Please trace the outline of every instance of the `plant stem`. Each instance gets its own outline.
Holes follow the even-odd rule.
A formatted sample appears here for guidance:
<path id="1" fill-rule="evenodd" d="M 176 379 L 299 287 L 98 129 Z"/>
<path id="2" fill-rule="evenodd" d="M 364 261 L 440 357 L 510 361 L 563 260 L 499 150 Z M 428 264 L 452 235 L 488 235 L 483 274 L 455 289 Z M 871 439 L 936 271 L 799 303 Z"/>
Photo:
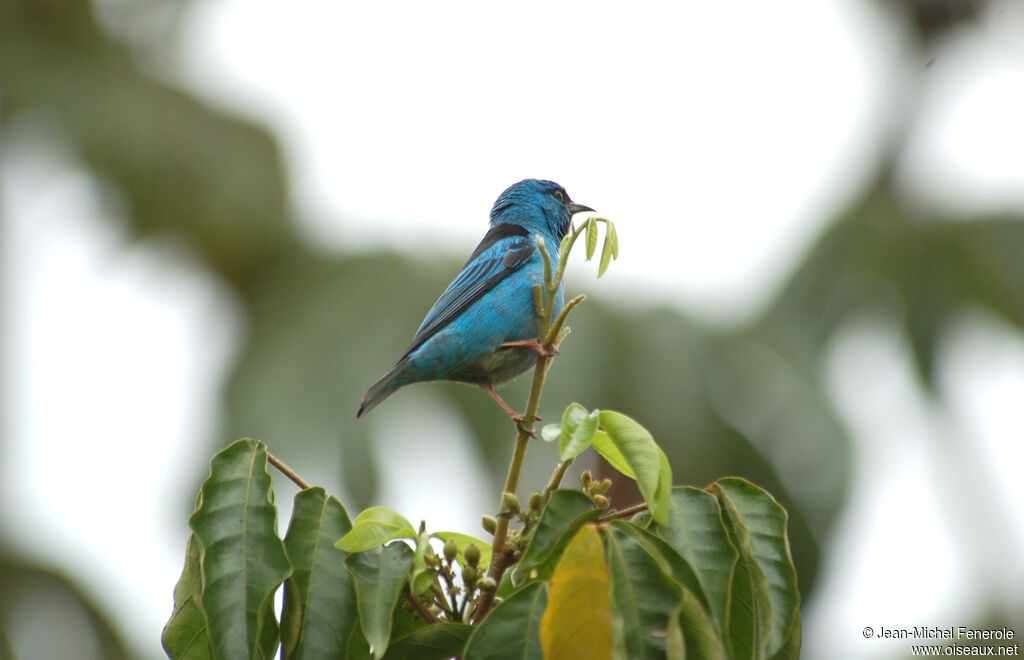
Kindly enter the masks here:
<path id="1" fill-rule="evenodd" d="M 417 597 L 412 594 L 407 584 L 403 590 L 403 594 L 407 600 L 413 607 L 424 621 L 431 624 L 438 622 L 437 618 L 429 611 Z"/>
<path id="2" fill-rule="evenodd" d="M 279 470 L 283 474 L 304 490 L 312 487 L 296 473 L 268 450 L 266 450 L 267 460 Z"/>
<path id="3" fill-rule="evenodd" d="M 574 459 L 570 458 L 569 460 L 561 462 L 556 469 L 549 483 L 545 489 L 543 494 L 547 495 L 558 488 L 567 470 L 573 463 Z"/>
<path id="4" fill-rule="evenodd" d="M 648 507 L 646 503 L 642 503 L 617 511 L 612 511 L 599 518 L 598 522 L 600 523 L 631 516 L 642 511 L 647 510 Z"/>

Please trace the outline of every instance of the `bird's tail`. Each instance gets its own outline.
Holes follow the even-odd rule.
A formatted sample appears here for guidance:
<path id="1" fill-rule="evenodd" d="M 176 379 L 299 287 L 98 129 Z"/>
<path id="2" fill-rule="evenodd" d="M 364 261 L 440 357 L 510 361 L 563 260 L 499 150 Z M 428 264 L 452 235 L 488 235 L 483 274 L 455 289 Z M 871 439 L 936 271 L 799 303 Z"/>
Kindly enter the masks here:
<path id="1" fill-rule="evenodd" d="M 393 369 L 368 389 L 362 401 L 356 417 L 360 418 L 371 410 L 393 393 L 402 385 L 395 383 L 396 376 L 401 372 L 397 365 Z"/>

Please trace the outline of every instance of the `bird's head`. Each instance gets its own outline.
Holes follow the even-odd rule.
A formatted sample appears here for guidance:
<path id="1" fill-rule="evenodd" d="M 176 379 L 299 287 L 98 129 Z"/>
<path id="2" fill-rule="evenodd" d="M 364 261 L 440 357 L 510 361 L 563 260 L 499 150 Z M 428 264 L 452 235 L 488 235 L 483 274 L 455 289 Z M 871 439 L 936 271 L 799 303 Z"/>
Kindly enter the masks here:
<path id="1" fill-rule="evenodd" d="M 509 223 L 521 225 L 534 232 L 553 239 L 556 247 L 568 230 L 572 215 L 584 211 L 594 211 L 589 207 L 575 203 L 571 200 L 563 187 L 551 181 L 535 179 L 526 179 L 510 186 L 497 199 L 490 214 L 491 224 Z"/>

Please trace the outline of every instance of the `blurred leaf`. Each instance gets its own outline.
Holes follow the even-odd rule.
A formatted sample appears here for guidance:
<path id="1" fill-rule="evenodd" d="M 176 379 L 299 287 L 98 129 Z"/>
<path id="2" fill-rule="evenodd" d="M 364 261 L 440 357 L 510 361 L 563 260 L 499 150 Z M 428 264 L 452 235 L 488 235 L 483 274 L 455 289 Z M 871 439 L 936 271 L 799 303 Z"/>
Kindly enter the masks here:
<path id="1" fill-rule="evenodd" d="M 559 446 L 559 456 L 561 461 L 567 461 L 576 457 L 589 446 L 598 427 L 598 410 L 588 413 L 583 406 L 577 403 L 572 403 L 564 411 L 560 427 Z"/>
<path id="2" fill-rule="evenodd" d="M 548 586 L 537 580 L 522 587 L 496 606 L 473 631 L 464 649 L 463 660 L 544 660 L 539 631 L 541 618 L 548 604 Z"/>
<path id="3" fill-rule="evenodd" d="M 656 526 L 655 533 L 669 543 L 693 569 L 710 606 L 710 611 L 722 638 L 728 638 L 728 605 L 730 601 L 730 582 L 737 559 L 737 552 L 730 544 L 722 526 L 718 502 L 714 495 L 692 487 L 677 487 L 673 489 L 667 524 Z"/>
<path id="4" fill-rule="evenodd" d="M 621 413 L 602 409 L 600 413 L 600 422 L 611 440 L 635 474 L 639 489 L 655 521 L 664 524 L 667 520 L 668 510 L 671 493 L 671 469 L 665 456 L 647 430 L 633 419 Z"/>
<path id="5" fill-rule="evenodd" d="M 532 569 L 553 565 L 560 551 L 584 524 L 596 520 L 605 510 L 596 508 L 592 501 L 582 493 L 575 490 L 560 489 L 552 492 L 539 521 L 536 529 L 515 569 L 514 578 L 520 582 L 527 578 Z"/>
<path id="6" fill-rule="evenodd" d="M 723 478 L 708 488 L 718 499 L 742 558 L 746 561 L 751 580 L 755 611 L 758 618 L 759 652 L 769 657 L 779 652 L 789 638 L 799 612 L 800 597 L 786 533 L 787 513 L 767 492 L 740 478 Z M 767 620 L 767 637 L 763 624 Z"/>
<path id="7" fill-rule="evenodd" d="M 466 547 L 471 543 L 475 544 L 480 551 L 479 569 L 482 573 L 489 566 L 492 555 L 492 546 L 488 543 L 477 538 L 467 535 L 455 532 L 436 532 L 431 535 L 444 541 L 451 539 L 455 541 L 458 549 L 457 557 L 460 564 L 464 564 L 463 554 Z"/>
<path id="8" fill-rule="evenodd" d="M 620 521 L 613 521 L 607 534 L 608 560 L 611 576 L 612 620 L 617 656 L 631 659 L 664 658 L 666 651 L 665 642 L 668 623 L 683 596 L 683 591 L 659 565 L 659 559 L 653 556 L 630 532 L 622 529 L 632 524 Z"/>
<path id="9" fill-rule="evenodd" d="M 795 619 L 794 624 L 784 645 L 770 660 L 799 660 L 802 641 L 802 624 L 800 611 L 798 609 Z M 989 628 L 994 629 L 994 626 Z"/>
<path id="10" fill-rule="evenodd" d="M 442 622 L 425 626 L 410 634 L 392 641 L 383 660 L 445 660 L 459 655 L 474 628 L 467 624 Z"/>
<path id="11" fill-rule="evenodd" d="M 187 546 L 185 564 L 180 578 L 174 590 L 174 607 L 172 615 L 163 629 L 162 644 L 169 658 L 176 660 L 204 660 L 213 657 L 205 617 L 197 601 L 201 593 L 200 557 L 198 543 L 194 535 L 190 534 Z"/>
<path id="12" fill-rule="evenodd" d="M 353 581 L 344 564 L 347 553 L 335 548 L 335 541 L 353 528 L 348 515 L 340 501 L 333 496 L 327 496 L 323 488 L 316 487 L 300 491 L 295 495 L 292 517 L 284 542 L 286 553 L 294 571 L 285 584 L 281 626 L 282 655 L 286 659 L 342 657 L 358 616 Z"/>
<path id="13" fill-rule="evenodd" d="M 414 553 L 404 542 L 398 541 L 384 547 L 351 554 L 345 559 L 345 566 L 354 578 L 359 612 L 360 628 L 371 649 L 376 660 L 382 658 L 386 652 L 391 634 L 393 612 L 397 604 L 402 588 L 413 562 Z"/>
<path id="14" fill-rule="evenodd" d="M 635 474 L 622 454 L 606 432 L 602 430 L 598 430 L 595 434 L 592 440 L 592 445 L 596 451 L 602 455 L 614 468 L 627 477 L 631 479 L 636 480 Z"/>
<path id="15" fill-rule="evenodd" d="M 617 260 L 619 253 L 619 243 L 617 233 L 614 223 L 610 221 L 606 221 L 606 228 L 607 234 L 606 239 L 606 243 L 610 244 L 611 250 L 612 258 Z"/>
<path id="16" fill-rule="evenodd" d="M 430 541 L 431 535 L 424 531 L 418 535 L 416 547 L 414 553 L 414 559 L 409 580 L 411 592 L 415 595 L 419 595 L 425 592 L 435 580 L 437 571 L 426 564 L 426 555 L 434 554 Z"/>
<path id="17" fill-rule="evenodd" d="M 550 444 L 559 439 L 561 435 L 561 424 L 547 424 L 542 427 L 540 435 L 543 441 Z"/>
<path id="18" fill-rule="evenodd" d="M 604 550 L 595 525 L 588 524 L 582 527 L 568 544 L 552 575 L 548 606 L 540 622 L 540 636 L 545 658 L 586 658 L 590 660 L 612 660 L 612 640 L 608 569 L 605 563 Z"/>
<path id="19" fill-rule="evenodd" d="M 283 544 L 276 531 L 276 510 L 264 445 L 249 438 L 234 442 L 212 458 L 210 475 L 202 485 L 200 506 L 188 521 L 199 544 L 203 589 L 200 603 L 206 615 L 214 656 L 218 658 L 271 657 L 277 645 L 276 621 L 273 616 L 273 597 L 278 586 L 292 573 Z"/>
<path id="20" fill-rule="evenodd" d="M 595 253 L 598 239 L 597 224 L 593 217 L 586 219 L 586 260 L 589 261 Z"/>
<path id="21" fill-rule="evenodd" d="M 335 543 L 336 547 L 350 553 L 355 553 L 381 546 L 389 541 L 400 538 L 417 539 L 417 533 L 410 523 L 399 514 L 385 507 L 378 506 L 367 509 L 358 515 L 350 531 Z"/>
<path id="22" fill-rule="evenodd" d="M 716 633 L 716 629 L 707 612 L 695 596 L 684 589 L 683 598 L 678 607 L 669 620 L 666 648 L 666 660 L 726 660 L 727 656 L 723 643 Z"/>

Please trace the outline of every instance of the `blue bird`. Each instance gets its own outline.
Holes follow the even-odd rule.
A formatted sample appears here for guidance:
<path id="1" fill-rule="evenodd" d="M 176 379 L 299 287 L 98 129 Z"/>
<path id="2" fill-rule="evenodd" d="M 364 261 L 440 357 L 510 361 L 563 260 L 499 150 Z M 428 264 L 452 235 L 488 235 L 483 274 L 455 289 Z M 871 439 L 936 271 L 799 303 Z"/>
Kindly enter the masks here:
<path id="1" fill-rule="evenodd" d="M 527 179 L 511 186 L 498 197 L 491 210 L 489 229 L 466 263 L 426 315 L 407 350 L 392 368 L 367 391 L 357 414 L 357 420 L 401 387 L 416 382 L 447 380 L 480 385 L 515 422 L 521 423 L 524 418 L 504 402 L 493 388 L 529 370 L 539 355 L 547 355 L 539 341 L 540 327 L 533 300 L 533 285 L 543 284 L 543 262 L 536 245 L 535 235 L 541 236 L 553 264 L 557 263 L 559 244 L 569 229 L 572 214 L 594 209 L 573 202 L 562 186 L 547 180 Z M 564 304 L 561 285 L 554 300 L 554 315 L 558 314 Z"/>

